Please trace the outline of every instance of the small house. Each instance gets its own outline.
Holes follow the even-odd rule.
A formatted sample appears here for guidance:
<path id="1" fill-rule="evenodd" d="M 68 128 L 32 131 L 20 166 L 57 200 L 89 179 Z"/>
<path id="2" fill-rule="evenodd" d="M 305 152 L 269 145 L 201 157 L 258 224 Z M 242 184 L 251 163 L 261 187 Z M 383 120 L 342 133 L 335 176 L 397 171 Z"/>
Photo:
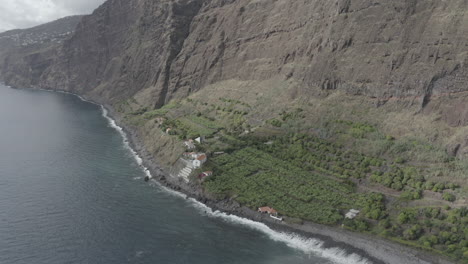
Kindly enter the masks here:
<path id="1" fill-rule="evenodd" d="M 195 144 L 194 144 L 193 140 L 190 139 L 190 140 L 185 141 L 184 143 L 185 147 L 189 150 L 192 150 L 196 148 Z"/>
<path id="2" fill-rule="evenodd" d="M 274 209 L 270 207 L 261 207 L 257 210 L 261 213 L 265 213 L 269 214 L 270 217 L 276 220 L 281 221 L 283 220 L 283 218 L 278 216 L 278 212 Z"/>
<path id="3" fill-rule="evenodd" d="M 204 142 L 205 141 L 205 137 L 201 136 L 203 137 L 199 137 L 194 140 L 200 144 Z"/>
<path id="4" fill-rule="evenodd" d="M 270 207 L 261 207 L 257 209 L 259 210 L 258 211 L 262 213 L 267 213 L 271 215 L 272 214 L 277 214 L 278 212 L 274 209 Z"/>
<path id="5" fill-rule="evenodd" d="M 186 158 L 192 159 L 196 158 L 197 154 L 198 153 L 192 152 L 186 152 L 182 155 Z"/>
<path id="6" fill-rule="evenodd" d="M 199 175 L 199 179 L 201 179 L 201 180 L 214 174 L 213 173 L 212 171 L 207 171 L 205 172 L 204 172 Z"/>
<path id="7" fill-rule="evenodd" d="M 345 218 L 350 219 L 354 219 L 360 212 L 360 211 L 355 209 L 351 209 L 347 214 L 346 212 Z"/>
<path id="8" fill-rule="evenodd" d="M 207 161 L 207 157 L 206 154 L 201 154 L 199 155 L 194 159 L 192 163 L 194 168 L 199 168 Z"/>

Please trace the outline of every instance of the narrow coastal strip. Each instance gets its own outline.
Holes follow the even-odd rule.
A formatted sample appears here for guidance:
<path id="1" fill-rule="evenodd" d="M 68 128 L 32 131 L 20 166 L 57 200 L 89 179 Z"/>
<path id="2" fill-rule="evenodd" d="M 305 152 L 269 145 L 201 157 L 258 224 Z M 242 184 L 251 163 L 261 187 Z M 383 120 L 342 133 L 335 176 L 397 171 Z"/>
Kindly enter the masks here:
<path id="1" fill-rule="evenodd" d="M 373 237 L 331 227 L 310 223 L 306 223 L 302 225 L 295 225 L 275 222 L 270 218 L 260 218 L 256 212 L 244 207 L 239 210 L 232 210 L 232 206 L 222 201 L 213 201 L 207 200 L 203 197 L 190 197 L 194 195 L 186 190 L 165 181 L 165 174 L 154 161 L 142 157 L 138 153 L 147 151 L 139 141 L 138 135 L 130 130 L 121 122 L 114 118 L 112 106 L 102 106 L 103 114 L 109 121 L 109 125 L 113 127 L 121 134 L 128 149 L 133 153 L 136 160 L 147 173 L 153 182 L 170 193 L 191 201 L 195 207 L 200 208 L 209 216 L 220 218 L 232 223 L 242 224 L 265 233 L 274 240 L 284 242 L 289 246 L 307 253 L 315 254 L 329 259 L 336 263 L 344 264 L 359 263 L 373 263 L 378 264 L 385 263 L 426 264 L 437 263 L 450 264 L 450 262 L 427 253 L 405 247 L 396 243 Z M 434 259 L 439 259 L 438 262 L 430 262 Z M 360 252 L 358 254 L 348 252 Z"/>
<path id="2" fill-rule="evenodd" d="M 115 119 L 114 120 L 105 106 L 83 97 L 83 96 L 65 91 L 54 91 L 43 89 L 37 89 L 42 91 L 62 93 L 78 97 L 81 101 L 93 104 L 100 107 L 102 115 L 107 121 L 108 125 L 119 133 L 122 138 L 123 145 L 130 153 L 147 177 L 152 180 L 151 183 L 168 193 L 178 198 L 186 200 L 195 208 L 207 216 L 219 219 L 228 223 L 236 225 L 241 225 L 254 230 L 259 231 L 265 234 L 271 239 L 275 241 L 281 242 L 292 248 L 299 250 L 306 254 L 310 254 L 328 259 L 337 264 L 362 264 L 381 263 L 377 260 L 371 260 L 363 254 L 349 253 L 355 251 L 353 247 L 346 246 L 342 248 L 333 246 L 326 248 L 326 242 L 316 238 L 311 238 L 310 234 L 300 235 L 290 231 L 275 231 L 266 224 L 258 221 L 254 221 L 237 215 L 225 213 L 218 210 L 214 210 L 201 202 L 182 192 L 177 191 L 165 186 L 160 182 L 154 179 L 150 169 L 144 165 L 144 161 L 132 146 L 134 143 L 128 136 L 124 127 L 118 125 Z M 156 173 L 161 174 L 162 170 Z"/>
<path id="3" fill-rule="evenodd" d="M 139 155 L 132 147 L 124 128 L 118 125 L 114 119 L 109 115 L 109 111 L 102 105 L 100 105 L 103 117 L 107 119 L 109 126 L 115 129 L 122 137 L 124 145 L 130 152 L 138 164 L 149 178 L 161 188 L 167 192 L 173 194 L 178 198 L 187 199 L 191 203 L 193 207 L 211 217 L 219 218 L 226 222 L 233 224 L 246 226 L 247 227 L 267 234 L 270 239 L 284 243 L 290 247 L 301 251 L 307 254 L 313 254 L 330 260 L 338 264 L 368 264 L 375 263 L 366 258 L 354 253 L 349 254 L 346 250 L 335 247 L 327 248 L 324 247 L 324 241 L 312 238 L 307 238 L 297 234 L 274 231 L 264 223 L 253 221 L 249 219 L 215 210 L 183 193 L 170 189 L 162 185 L 158 181 L 154 180 L 150 170 L 144 165 L 143 160 Z M 89 101 L 79 96 L 80 99 L 87 102 Z"/>
<path id="4" fill-rule="evenodd" d="M 155 161 L 147 158 L 145 147 L 141 144 L 137 133 L 136 133 L 120 122 L 117 115 L 113 115 L 113 110 L 111 106 L 105 106 L 106 113 L 110 119 L 114 122 L 117 129 L 123 133 L 127 139 L 129 146 L 135 153 L 140 153 L 139 157 L 143 157 L 142 167 L 150 171 L 153 179 L 160 186 L 164 186 L 173 193 L 186 198 L 191 197 L 190 200 L 195 201 L 197 205 L 201 205 L 210 209 L 213 216 L 232 216 L 236 217 L 264 225 L 268 228 L 269 231 L 285 235 L 282 241 L 291 246 L 297 247 L 298 243 L 294 243 L 290 244 L 291 237 L 296 237 L 300 241 L 303 249 L 306 239 L 312 239 L 316 241 L 321 240 L 319 250 L 325 256 L 331 253 L 336 254 L 339 247 L 341 256 L 336 258 L 342 261 L 337 263 L 373 263 L 377 264 L 386 263 L 392 264 L 396 263 L 415 264 L 449 264 L 454 263 L 443 257 L 434 255 L 424 251 L 404 246 L 400 244 L 381 238 L 365 234 L 358 233 L 338 228 L 307 222 L 302 225 L 287 224 L 283 222 L 279 223 L 268 217 L 262 217 L 257 212 L 245 207 L 237 208 L 233 209 L 232 201 L 219 201 L 209 200 L 205 197 L 201 197 L 193 190 L 187 190 L 171 183 L 166 180 L 166 173 L 162 171 Z M 355 254 L 348 252 L 359 252 L 359 256 Z M 332 249 L 326 253 L 326 249 Z M 353 259 L 359 262 L 352 262 Z"/>
<path id="5" fill-rule="evenodd" d="M 244 225 L 267 234 L 271 239 L 282 242 L 295 249 L 329 259 L 335 263 L 404 263 L 411 264 L 452 263 L 444 258 L 398 244 L 381 238 L 332 227 L 311 223 L 300 225 L 281 223 L 276 222 L 269 218 L 261 218 L 256 212 L 244 207 L 232 211 L 232 206 L 224 201 L 218 201 L 206 200 L 164 180 L 165 173 L 157 165 L 155 161 L 145 158 L 145 148 L 139 141 L 138 135 L 119 121 L 118 116 L 113 114 L 112 107 L 102 105 L 79 95 L 65 91 L 38 89 L 50 92 L 59 92 L 77 96 L 81 100 L 101 107 L 102 115 L 107 119 L 109 126 L 117 130 L 122 137 L 124 145 L 130 152 L 147 176 L 154 179 L 152 183 L 157 184 L 159 188 L 191 202 L 194 206 L 211 217 L 216 217 L 231 223 Z M 357 254 L 348 252 L 359 252 Z"/>

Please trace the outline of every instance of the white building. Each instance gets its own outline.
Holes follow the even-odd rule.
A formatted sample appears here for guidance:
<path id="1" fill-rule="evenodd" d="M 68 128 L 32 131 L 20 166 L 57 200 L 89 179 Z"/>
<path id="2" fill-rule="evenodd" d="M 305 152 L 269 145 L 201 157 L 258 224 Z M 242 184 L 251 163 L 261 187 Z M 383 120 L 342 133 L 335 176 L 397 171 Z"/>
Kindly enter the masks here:
<path id="1" fill-rule="evenodd" d="M 184 142 L 185 147 L 189 150 L 192 150 L 196 148 L 195 143 L 194 145 L 193 140 L 188 140 Z"/>
<path id="2" fill-rule="evenodd" d="M 354 219 L 360 212 L 359 210 L 351 209 L 347 214 L 346 212 L 345 218 L 350 219 Z"/>
<path id="3" fill-rule="evenodd" d="M 201 155 L 197 155 L 199 156 L 193 160 L 192 164 L 194 168 L 200 168 L 207 160 L 207 156 L 204 154 L 199 154 Z"/>

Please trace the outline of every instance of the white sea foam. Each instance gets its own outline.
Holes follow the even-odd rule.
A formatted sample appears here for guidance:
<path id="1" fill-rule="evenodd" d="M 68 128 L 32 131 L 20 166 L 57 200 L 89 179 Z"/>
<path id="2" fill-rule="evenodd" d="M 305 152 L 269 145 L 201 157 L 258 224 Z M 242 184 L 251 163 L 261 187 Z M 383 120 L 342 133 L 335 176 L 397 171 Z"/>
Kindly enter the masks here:
<path id="1" fill-rule="evenodd" d="M 368 264 L 372 263 L 371 261 L 354 253 L 350 254 L 344 250 L 339 248 L 327 248 L 323 247 L 324 242 L 318 239 L 306 238 L 297 234 L 274 231 L 265 224 L 233 215 L 229 215 L 219 211 L 214 211 L 210 208 L 192 198 L 188 199 L 193 205 L 196 208 L 211 217 L 219 218 L 226 222 L 239 225 L 242 225 L 267 234 L 269 238 L 275 241 L 282 242 L 290 247 L 301 251 L 307 254 L 311 254 L 331 260 L 333 263 L 342 264 Z"/>
<path id="2" fill-rule="evenodd" d="M 156 186 L 157 187 L 165 193 L 172 195 L 179 198 L 186 199 L 187 199 L 187 195 L 185 195 L 185 194 L 171 189 L 167 187 L 162 185 L 158 182 L 155 180 L 154 180 L 151 182 L 152 186 Z"/>
<path id="3" fill-rule="evenodd" d="M 108 115 L 108 111 L 104 106 L 100 105 L 102 110 L 102 115 L 107 119 L 109 126 L 117 130 L 122 137 L 125 148 L 127 148 L 130 152 L 136 161 L 139 166 L 141 166 L 146 176 L 150 178 L 150 179 L 153 178 L 149 169 L 143 166 L 143 159 L 139 156 L 137 152 L 133 150 L 133 149 L 130 145 L 128 138 L 123 128 L 117 125 L 114 119 L 113 119 Z"/>

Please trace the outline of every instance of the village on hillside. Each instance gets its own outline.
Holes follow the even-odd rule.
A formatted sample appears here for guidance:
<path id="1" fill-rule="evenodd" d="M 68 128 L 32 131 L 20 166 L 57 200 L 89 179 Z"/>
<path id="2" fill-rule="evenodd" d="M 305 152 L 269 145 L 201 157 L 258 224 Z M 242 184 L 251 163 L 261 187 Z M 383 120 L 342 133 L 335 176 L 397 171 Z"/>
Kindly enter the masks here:
<path id="1" fill-rule="evenodd" d="M 197 147 L 196 144 L 200 144 L 204 141 L 204 137 L 199 137 L 195 139 L 189 139 L 184 142 L 184 146 L 188 152 L 183 153 L 182 157 L 180 159 L 186 166 L 178 173 L 178 177 L 182 178 L 187 184 L 190 180 L 189 176 L 193 173 L 194 170 L 198 170 L 202 168 L 202 166 L 206 163 L 208 159 L 208 154 L 200 152 L 196 152 Z M 199 180 L 203 180 L 207 177 L 211 176 L 214 173 L 211 171 L 207 171 L 199 174 L 198 177 Z M 165 133 L 168 133 L 172 130 L 168 129 Z"/>

